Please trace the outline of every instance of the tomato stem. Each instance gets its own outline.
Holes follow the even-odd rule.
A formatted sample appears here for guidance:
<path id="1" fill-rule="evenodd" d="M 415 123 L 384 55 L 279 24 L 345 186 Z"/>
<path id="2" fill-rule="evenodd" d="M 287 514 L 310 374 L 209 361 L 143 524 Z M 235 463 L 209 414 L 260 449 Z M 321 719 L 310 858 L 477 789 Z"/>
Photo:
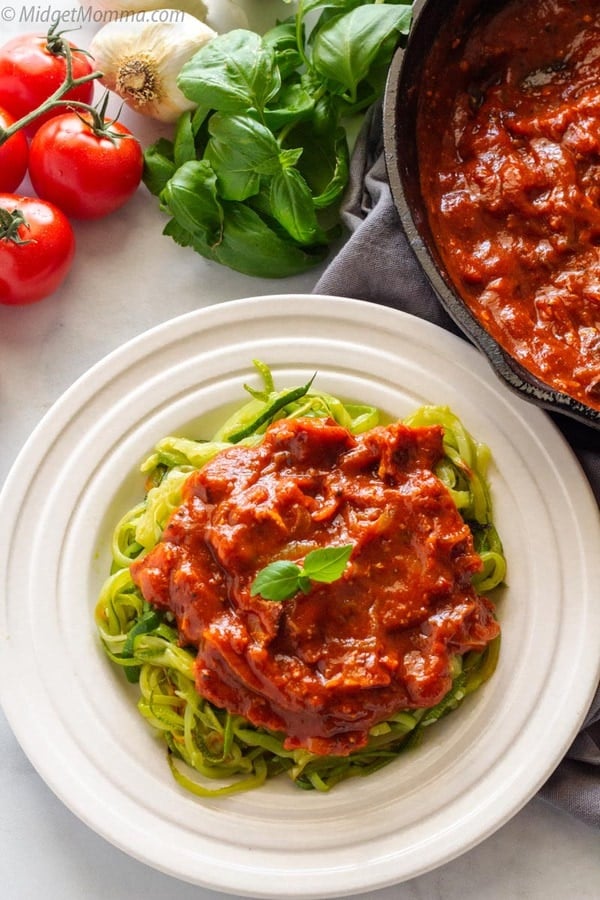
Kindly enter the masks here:
<path id="1" fill-rule="evenodd" d="M 22 226 L 28 228 L 29 226 L 21 210 L 15 209 L 11 212 L 5 208 L 0 208 L 0 240 L 4 240 L 11 241 L 16 244 L 26 244 L 32 242 L 29 240 L 24 240 L 19 233 L 19 228 Z"/>
<path id="2" fill-rule="evenodd" d="M 64 29 L 58 32 L 58 18 L 48 30 L 46 38 L 46 49 L 55 56 L 61 56 L 66 57 L 71 48 L 68 41 L 62 36 L 66 33 L 71 32 L 78 29 Z M 88 52 L 79 47 L 76 47 L 76 52 L 89 56 Z"/>
<path id="3" fill-rule="evenodd" d="M 53 34 L 54 25 L 48 33 L 48 41 L 60 41 L 62 45 L 61 55 L 64 55 L 66 72 L 63 82 L 43 103 L 8 127 L 0 127 L 0 147 L 14 135 L 41 116 L 53 109 L 64 106 L 70 106 L 91 113 L 94 122 L 98 121 L 98 114 L 94 107 L 78 101 L 63 100 L 66 93 L 79 86 L 102 77 L 103 73 L 99 71 L 94 71 L 78 78 L 73 78 L 72 53 L 69 43 L 58 35 Z M 52 49 L 53 54 L 59 52 Z"/>

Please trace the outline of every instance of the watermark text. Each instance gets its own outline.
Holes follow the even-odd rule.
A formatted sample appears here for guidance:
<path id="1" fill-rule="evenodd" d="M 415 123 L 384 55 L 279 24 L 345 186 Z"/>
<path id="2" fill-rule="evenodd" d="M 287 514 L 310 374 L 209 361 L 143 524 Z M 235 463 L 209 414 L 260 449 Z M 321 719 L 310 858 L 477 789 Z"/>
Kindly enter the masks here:
<path id="1" fill-rule="evenodd" d="M 168 9 L 159 9 L 144 11 L 139 11 L 119 9 L 99 9 L 89 6 L 81 5 L 63 9 L 57 9 L 53 4 L 28 4 L 23 6 L 11 5 L 0 6 L 0 22 L 50 27 L 54 25 L 71 26 L 82 26 L 87 24 L 102 25 L 127 18 L 142 23 L 174 24 L 183 21 L 185 13 L 180 10 Z"/>

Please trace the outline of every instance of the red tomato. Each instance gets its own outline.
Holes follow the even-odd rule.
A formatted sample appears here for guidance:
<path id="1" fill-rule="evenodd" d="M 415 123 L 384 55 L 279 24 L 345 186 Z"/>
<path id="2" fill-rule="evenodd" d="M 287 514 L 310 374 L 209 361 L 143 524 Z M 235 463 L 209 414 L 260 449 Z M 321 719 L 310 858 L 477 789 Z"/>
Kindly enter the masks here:
<path id="1" fill-rule="evenodd" d="M 10 40 L 0 47 L 0 104 L 18 119 L 38 108 L 64 81 L 66 72 L 66 60 L 59 50 L 62 42 L 67 43 L 72 49 L 72 73 L 74 78 L 80 78 L 94 71 L 90 58 L 59 36 L 26 33 Z M 94 80 L 70 90 L 63 98 L 91 104 L 94 92 Z M 35 132 L 40 124 L 63 110 L 59 106 L 35 120 L 26 130 L 29 137 Z"/>
<path id="2" fill-rule="evenodd" d="M 7 305 L 24 305 L 39 301 L 56 290 L 65 278 L 71 266 L 75 250 L 75 240 L 73 230 L 68 220 L 62 212 L 51 204 L 41 200 L 6 193 L 0 195 L 0 303 Z"/>
<path id="3" fill-rule="evenodd" d="M 18 131 L 7 141 L 0 145 L 0 191 L 13 192 L 20 184 L 26 174 L 28 161 L 28 143 L 23 131 Z M 0 127 L 6 129 L 16 121 L 11 114 L 0 108 Z"/>
<path id="4" fill-rule="evenodd" d="M 29 170 L 31 181 L 37 194 L 59 206 L 67 216 L 82 219 L 94 219 L 107 215 L 122 206 L 133 195 L 141 180 L 143 168 L 143 153 L 139 142 L 124 125 L 105 119 L 105 134 L 95 132 L 89 114 L 66 113 L 47 122 L 38 130 L 30 145 Z"/>

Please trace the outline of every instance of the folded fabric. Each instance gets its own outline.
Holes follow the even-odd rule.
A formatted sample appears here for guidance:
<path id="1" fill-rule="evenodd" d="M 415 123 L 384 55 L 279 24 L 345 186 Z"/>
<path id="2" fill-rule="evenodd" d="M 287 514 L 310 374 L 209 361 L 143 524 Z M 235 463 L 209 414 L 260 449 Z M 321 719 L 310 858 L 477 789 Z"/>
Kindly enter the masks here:
<path id="1" fill-rule="evenodd" d="M 315 293 L 352 297 L 399 309 L 432 322 L 456 334 L 463 334 L 442 307 L 424 276 L 403 232 L 390 190 L 383 152 L 381 104 L 377 104 L 368 114 L 353 153 L 349 188 L 343 205 L 342 216 L 351 234 L 325 270 L 315 287 Z M 583 726 L 562 763 L 539 792 L 543 798 L 589 824 L 600 828 L 600 685 Z M 590 482 L 593 491 L 600 505 L 600 441 L 598 431 L 556 414 L 552 418 L 570 444 Z"/>

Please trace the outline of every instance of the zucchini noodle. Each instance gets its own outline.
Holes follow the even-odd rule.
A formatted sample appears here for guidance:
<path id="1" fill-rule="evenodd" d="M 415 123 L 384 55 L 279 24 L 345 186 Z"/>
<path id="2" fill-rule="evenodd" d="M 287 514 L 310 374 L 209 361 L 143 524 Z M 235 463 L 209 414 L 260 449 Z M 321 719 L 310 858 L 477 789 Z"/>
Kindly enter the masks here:
<path id="1" fill-rule="evenodd" d="M 208 442 L 170 435 L 159 442 L 140 468 L 146 479 L 146 497 L 120 519 L 113 533 L 111 573 L 103 585 L 94 615 L 102 645 L 109 659 L 124 670 L 127 680 L 139 686 L 138 710 L 166 745 L 170 769 L 178 784 L 200 797 L 216 797 L 256 788 L 270 778 L 284 773 L 301 789 L 326 791 L 349 777 L 369 775 L 419 743 L 426 728 L 459 706 L 465 697 L 477 690 L 495 671 L 501 638 L 494 638 L 483 651 L 453 656 L 452 686 L 441 702 L 432 708 L 404 710 L 371 728 L 368 745 L 345 756 L 320 756 L 303 749 L 285 750 L 284 735 L 267 731 L 206 701 L 196 690 L 194 674 L 195 652 L 180 646 L 172 615 L 156 611 L 145 601 L 130 575 L 130 563 L 146 554 L 159 541 L 170 514 L 181 504 L 181 489 L 188 475 L 233 444 L 255 446 L 268 426 L 278 418 L 303 416 L 330 417 L 355 435 L 377 426 L 381 414 L 373 407 L 345 402 L 312 388 L 314 378 L 300 387 L 276 391 L 270 369 L 263 362 L 253 361 L 264 383 L 261 390 L 245 385 L 251 399 L 237 410 Z M 479 593 L 488 593 L 505 581 L 506 565 L 501 542 L 493 522 L 487 471 L 491 456 L 487 447 L 475 441 L 448 407 L 424 406 L 402 421 L 410 427 L 443 425 L 445 454 L 435 472 L 450 492 L 459 511 L 473 534 L 474 546 L 484 565 L 472 582 Z"/>

